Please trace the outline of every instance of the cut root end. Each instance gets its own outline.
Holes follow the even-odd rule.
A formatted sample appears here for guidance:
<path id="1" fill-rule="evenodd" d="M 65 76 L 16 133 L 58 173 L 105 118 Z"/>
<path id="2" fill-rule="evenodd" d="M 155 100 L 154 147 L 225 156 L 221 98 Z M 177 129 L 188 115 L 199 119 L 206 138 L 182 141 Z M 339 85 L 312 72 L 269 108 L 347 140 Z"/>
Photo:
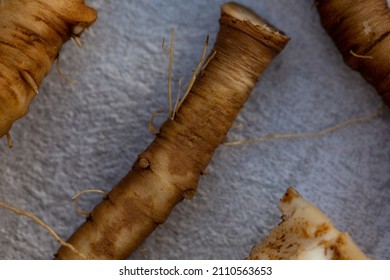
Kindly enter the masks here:
<path id="1" fill-rule="evenodd" d="M 7 144 L 9 148 L 12 148 L 13 146 L 12 139 L 10 133 L 11 132 L 7 132 L 6 134 Z"/>
<path id="2" fill-rule="evenodd" d="M 19 209 L 9 204 L 0 201 L 0 206 L 17 214 L 17 215 L 24 216 L 28 218 L 49 232 L 49 234 L 53 236 L 53 238 L 57 240 L 61 245 L 68 248 L 81 257 L 81 258 L 86 259 L 86 257 L 82 254 L 72 245 L 63 240 L 52 228 L 36 216 L 32 214 L 25 211 Z"/>

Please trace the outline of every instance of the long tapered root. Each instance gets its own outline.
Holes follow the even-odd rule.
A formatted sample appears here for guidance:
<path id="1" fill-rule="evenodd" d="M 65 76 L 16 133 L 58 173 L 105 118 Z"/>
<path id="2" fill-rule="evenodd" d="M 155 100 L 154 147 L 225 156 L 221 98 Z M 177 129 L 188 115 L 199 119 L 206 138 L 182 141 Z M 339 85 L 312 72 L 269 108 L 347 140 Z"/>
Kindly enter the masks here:
<path id="1" fill-rule="evenodd" d="M 210 60 L 202 75 L 198 75 L 188 94 L 177 111 L 173 120 L 170 115 L 149 147 L 139 155 L 131 170 L 108 194 L 106 198 L 91 212 L 87 221 L 78 228 L 68 241 L 90 259 L 120 259 L 127 258 L 159 224 L 164 223 L 175 205 L 184 199 L 193 197 L 196 191 L 198 181 L 216 149 L 222 142 L 261 74 L 288 42 L 289 38 L 248 9 L 238 4 L 229 3 L 222 6 L 219 30 L 212 54 L 214 58 Z M 57 259 L 78 259 L 76 254 L 62 246 L 57 253 Z"/>
<path id="2" fill-rule="evenodd" d="M 81 44 L 79 37 L 85 29 L 91 25 L 96 19 L 96 11 L 84 4 L 84 0 L 76 0 L 72 1 L 60 0 L 56 1 L 48 0 L 25 1 L 19 0 L 2 0 L 0 14 L 0 132 L 0 138 L 4 136 L 11 128 L 14 122 L 27 114 L 31 102 L 37 94 L 43 79 L 47 75 L 63 44 L 71 38 L 75 39 L 77 44 Z"/>
<path id="3" fill-rule="evenodd" d="M 316 6 L 320 16 L 322 25 L 333 40 L 341 53 L 346 64 L 361 74 L 367 82 L 373 85 L 386 104 L 390 107 L 390 59 L 389 55 L 390 51 L 390 11 L 386 0 L 318 0 Z"/>

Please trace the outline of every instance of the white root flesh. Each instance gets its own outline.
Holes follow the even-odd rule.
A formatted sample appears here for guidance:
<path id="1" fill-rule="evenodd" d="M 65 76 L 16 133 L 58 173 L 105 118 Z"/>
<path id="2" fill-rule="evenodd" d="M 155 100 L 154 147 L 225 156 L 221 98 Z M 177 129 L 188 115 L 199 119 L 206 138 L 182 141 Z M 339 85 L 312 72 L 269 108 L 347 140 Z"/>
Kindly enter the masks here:
<path id="1" fill-rule="evenodd" d="M 282 216 L 282 222 L 271 231 L 271 233 L 252 249 L 249 259 L 258 259 L 311 260 L 329 260 L 333 259 L 342 260 L 346 260 L 369 259 L 358 247 L 353 241 L 349 234 L 345 232 L 341 232 L 334 227 L 330 219 L 320 210 L 315 206 L 306 200 L 294 189 L 290 187 L 281 199 L 279 206 Z"/>

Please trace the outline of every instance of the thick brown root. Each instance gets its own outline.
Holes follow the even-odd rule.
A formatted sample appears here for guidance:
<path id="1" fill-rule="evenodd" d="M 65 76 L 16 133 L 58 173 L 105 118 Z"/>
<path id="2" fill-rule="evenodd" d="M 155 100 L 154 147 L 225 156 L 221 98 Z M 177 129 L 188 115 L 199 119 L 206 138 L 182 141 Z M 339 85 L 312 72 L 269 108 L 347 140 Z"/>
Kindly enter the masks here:
<path id="1" fill-rule="evenodd" d="M 96 11 L 85 5 L 83 0 L 74 0 L 70 1 L 62 0 L 55 1 L 49 0 L 24 1 L 18 0 L 3 0 L 0 12 L 0 138 L 6 135 L 15 121 L 27 114 L 31 101 L 37 94 L 42 81 L 49 71 L 61 48 L 62 44 L 72 37 L 78 39 L 82 32 L 96 20 Z"/>
<path id="2" fill-rule="evenodd" d="M 325 29 L 332 38 L 343 57 L 345 63 L 353 69 L 360 72 L 366 81 L 373 85 L 386 104 L 390 107 L 390 12 L 386 0 L 318 0 L 316 6 L 321 18 L 321 23 Z"/>
<path id="3" fill-rule="evenodd" d="M 285 46 L 289 38 L 246 8 L 233 2 L 222 6 L 219 32 L 212 53 L 214 59 L 207 59 L 208 65 L 196 79 L 189 93 L 176 113 L 174 119 L 168 118 L 161 128 L 155 139 L 144 152 L 139 155 L 132 169 L 90 214 L 86 220 L 67 241 L 90 259 L 123 259 L 128 257 L 159 224 L 164 223 L 174 206 L 185 198 L 192 198 L 196 191 L 198 181 L 216 149 L 225 137 L 227 132 L 247 99 L 258 78 L 275 57 Z M 80 257 L 65 247 L 61 247 L 56 255 L 58 259 L 76 259 Z"/>

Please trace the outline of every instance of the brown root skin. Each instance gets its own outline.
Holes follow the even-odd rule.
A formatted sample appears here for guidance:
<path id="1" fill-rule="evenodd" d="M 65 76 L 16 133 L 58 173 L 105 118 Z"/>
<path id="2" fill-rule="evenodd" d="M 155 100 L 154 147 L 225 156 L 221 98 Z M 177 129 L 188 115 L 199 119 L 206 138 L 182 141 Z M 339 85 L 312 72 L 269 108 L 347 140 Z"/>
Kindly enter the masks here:
<path id="1" fill-rule="evenodd" d="M 169 118 L 162 126 L 155 139 L 133 164 L 133 168 L 92 212 L 85 223 L 81 225 L 67 241 L 89 259 L 123 259 L 128 257 L 159 224 L 164 223 L 174 206 L 185 198 L 191 198 L 195 194 L 199 178 L 212 156 L 215 150 L 223 140 L 240 110 L 249 96 L 251 91 L 260 75 L 287 43 L 289 38 L 257 17 L 253 12 L 237 4 L 229 3 L 222 6 L 222 12 L 220 20 L 220 29 L 212 53 L 214 59 L 208 60 L 207 66 L 197 78 L 189 93 L 176 113 L 174 119 Z M 56 255 L 56 259 L 76 259 L 80 257 L 67 248 L 61 247 Z"/>
<path id="2" fill-rule="evenodd" d="M 42 81 L 49 71 L 60 50 L 63 43 L 73 36 L 77 37 L 96 20 L 96 11 L 84 4 L 84 0 L 60 0 L 56 1 L 48 0 L 25 1 L 17 0 L 3 0 L 0 10 L 0 138 L 7 134 L 15 121 L 27 114 L 31 101 L 37 94 Z"/>
<path id="3" fill-rule="evenodd" d="M 332 38 L 341 53 L 346 64 L 356 71 L 359 71 L 366 81 L 373 85 L 388 106 L 390 106 L 390 22 L 390 12 L 386 0 L 319 0 L 316 7 L 320 15 L 322 25 Z"/>

